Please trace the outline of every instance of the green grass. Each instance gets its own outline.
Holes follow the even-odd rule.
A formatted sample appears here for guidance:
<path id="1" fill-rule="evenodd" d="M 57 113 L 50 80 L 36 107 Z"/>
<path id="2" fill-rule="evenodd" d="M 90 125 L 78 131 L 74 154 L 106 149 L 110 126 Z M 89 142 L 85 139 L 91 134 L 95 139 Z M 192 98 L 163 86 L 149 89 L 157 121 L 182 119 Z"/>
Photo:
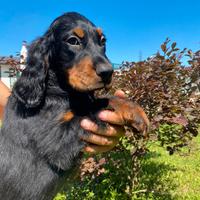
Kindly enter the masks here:
<path id="1" fill-rule="evenodd" d="M 198 137 L 194 138 L 190 145 L 191 149 L 189 153 L 187 147 L 180 152 L 170 156 L 167 151 L 156 142 L 150 142 L 148 146 L 150 151 L 142 158 L 142 167 L 140 173 L 140 183 L 138 187 L 133 193 L 132 200 L 196 200 L 200 200 L 200 134 Z M 61 195 L 54 199 L 57 200 L 65 200 L 65 195 Z M 111 199 L 115 200 L 123 200 L 117 197 Z M 83 198 L 89 200 L 91 198 Z M 77 200 L 82 200 L 78 198 Z"/>
<path id="2" fill-rule="evenodd" d="M 142 162 L 142 166 L 141 175 L 142 179 L 139 186 L 138 191 L 135 192 L 140 195 L 137 199 L 155 199 L 168 200 L 172 199 L 179 200 L 200 200 L 200 135 L 191 142 L 191 150 L 189 153 L 185 148 L 182 153 L 177 153 L 171 156 L 166 152 L 166 150 L 160 147 L 158 143 L 150 143 L 149 146 L 150 151 L 144 158 Z"/>

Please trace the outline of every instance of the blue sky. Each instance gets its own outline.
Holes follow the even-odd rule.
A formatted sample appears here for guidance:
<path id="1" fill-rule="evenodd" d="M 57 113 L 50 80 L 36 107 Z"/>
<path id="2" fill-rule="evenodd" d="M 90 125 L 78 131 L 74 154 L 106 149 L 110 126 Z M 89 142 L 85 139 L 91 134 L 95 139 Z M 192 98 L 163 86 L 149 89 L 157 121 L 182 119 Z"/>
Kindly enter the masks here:
<path id="1" fill-rule="evenodd" d="M 156 0 L 103 0 L 99 1 L 93 0 L 34 0 L 30 1 L 20 0 L 1 1 L 0 16 L 0 56 L 4 55 L 13 55 L 20 50 L 22 41 L 25 40 L 30 42 L 37 37 L 43 34 L 53 20 L 58 16 L 69 11 L 77 11 L 84 15 L 97 25 L 98 27 L 102 27 L 107 38 L 107 54 L 111 61 L 115 63 L 120 63 L 124 60 L 131 61 L 138 61 L 141 54 L 143 59 L 155 53 L 160 48 L 160 44 L 168 37 L 172 40 L 178 42 L 178 47 L 182 48 L 186 47 L 195 50 L 200 49 L 200 0 L 194 0 L 187 1 L 181 0 L 170 0 L 166 1 Z"/>

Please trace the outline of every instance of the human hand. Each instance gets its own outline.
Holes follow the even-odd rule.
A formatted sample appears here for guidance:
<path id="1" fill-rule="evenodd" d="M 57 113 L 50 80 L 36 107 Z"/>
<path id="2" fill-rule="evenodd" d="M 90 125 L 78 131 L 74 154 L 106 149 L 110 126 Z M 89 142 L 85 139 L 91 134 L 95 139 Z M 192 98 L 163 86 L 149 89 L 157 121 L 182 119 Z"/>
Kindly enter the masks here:
<path id="1" fill-rule="evenodd" d="M 150 123 L 144 111 L 138 104 L 123 98 L 115 97 L 111 97 L 109 100 L 109 108 L 110 106 L 113 110 L 114 111 L 106 110 L 100 113 L 99 117 L 101 120 L 112 124 L 112 123 L 116 124 L 130 127 L 134 128 L 141 133 L 146 139 L 149 128 Z"/>
<path id="2" fill-rule="evenodd" d="M 120 137 L 124 135 L 125 131 L 124 129 L 124 125 L 128 125 L 133 127 L 137 129 L 138 131 L 143 132 L 143 135 L 146 136 L 148 130 L 149 124 L 148 118 L 140 106 L 125 99 L 125 94 L 121 90 L 117 90 L 115 94 L 116 98 L 111 98 L 109 103 L 112 108 L 114 108 L 114 111 L 104 110 L 99 113 L 99 117 L 101 120 L 109 123 L 106 128 L 101 129 L 98 125 L 91 121 L 87 119 L 82 120 L 81 123 L 82 128 L 83 128 L 91 133 L 89 137 L 81 138 L 85 141 L 91 144 L 85 147 L 84 151 L 88 153 L 100 153 L 105 152 L 110 150 L 118 144 Z"/>
<path id="3" fill-rule="evenodd" d="M 90 145 L 89 145 L 84 148 L 84 152 L 86 152 L 92 154 L 101 153 L 109 151 L 115 147 L 119 142 L 119 138 L 125 134 L 125 132 L 124 127 L 120 125 L 115 125 L 117 124 L 117 120 L 115 124 L 115 119 L 112 120 L 112 123 L 107 125 L 106 128 L 101 128 L 96 124 L 90 120 L 88 119 L 83 119 L 81 122 L 81 127 L 86 130 L 90 132 L 90 133 L 89 137 L 81 138 L 85 141 L 90 143 Z M 115 96 L 117 96 L 121 98 L 125 98 L 125 95 L 123 91 L 119 90 L 118 89 L 115 93 Z M 111 116 L 109 114 L 104 117 L 104 121 L 108 121 Z M 105 112 L 103 111 L 99 113 L 101 114 Z"/>

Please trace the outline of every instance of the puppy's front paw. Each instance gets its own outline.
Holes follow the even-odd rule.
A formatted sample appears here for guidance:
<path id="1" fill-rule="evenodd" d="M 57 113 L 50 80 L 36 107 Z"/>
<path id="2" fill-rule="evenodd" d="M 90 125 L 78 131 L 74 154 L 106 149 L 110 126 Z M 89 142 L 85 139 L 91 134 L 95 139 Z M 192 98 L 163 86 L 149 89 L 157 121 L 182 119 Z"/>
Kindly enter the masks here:
<path id="1" fill-rule="evenodd" d="M 147 116 L 144 111 L 137 103 L 133 103 L 133 102 L 126 99 L 121 98 L 117 97 L 113 97 L 109 99 L 109 107 L 113 108 L 115 113 L 118 114 L 122 121 L 125 125 L 133 127 L 137 129 L 138 131 L 143 133 L 143 136 L 147 137 L 147 134 L 149 129 L 150 123 Z"/>

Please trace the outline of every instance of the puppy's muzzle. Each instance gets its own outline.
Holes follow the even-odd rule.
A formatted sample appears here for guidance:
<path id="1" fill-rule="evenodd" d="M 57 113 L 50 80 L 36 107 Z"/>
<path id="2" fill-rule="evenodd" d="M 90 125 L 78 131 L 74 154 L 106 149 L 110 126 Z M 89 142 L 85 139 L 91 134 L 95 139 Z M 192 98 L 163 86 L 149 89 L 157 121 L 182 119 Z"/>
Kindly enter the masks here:
<path id="1" fill-rule="evenodd" d="M 108 65 L 105 64 L 104 66 L 103 64 L 99 66 L 98 67 L 96 71 L 97 75 L 101 77 L 103 83 L 106 85 L 111 83 L 113 71 L 112 65 L 108 64 Z"/>

